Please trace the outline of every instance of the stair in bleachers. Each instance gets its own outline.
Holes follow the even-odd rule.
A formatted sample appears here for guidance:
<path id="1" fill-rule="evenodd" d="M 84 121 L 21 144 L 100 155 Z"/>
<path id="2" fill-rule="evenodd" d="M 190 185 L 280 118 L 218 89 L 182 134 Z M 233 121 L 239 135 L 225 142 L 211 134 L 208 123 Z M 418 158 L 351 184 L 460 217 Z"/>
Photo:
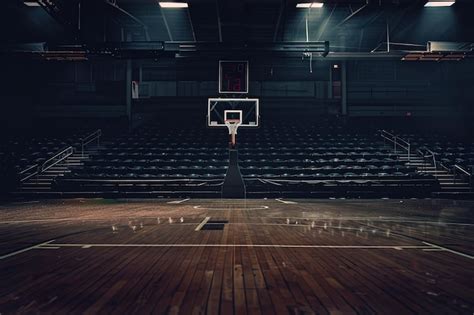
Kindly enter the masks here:
<path id="1" fill-rule="evenodd" d="M 14 194 L 19 195 L 49 195 L 54 196 L 59 194 L 53 189 L 53 183 L 58 177 L 62 177 L 69 173 L 71 167 L 80 167 L 84 165 L 84 161 L 88 160 L 90 156 L 97 153 L 97 149 L 93 148 L 84 152 L 84 155 L 82 152 L 74 153 L 65 160 L 37 175 L 20 184 L 18 191 Z"/>
<path id="2" fill-rule="evenodd" d="M 449 195 L 460 196 L 460 194 L 464 194 L 470 197 L 472 189 L 469 182 L 458 178 L 453 174 L 444 169 L 440 169 L 436 167 L 431 163 L 425 162 L 421 156 L 410 157 L 410 161 L 406 164 L 408 165 L 417 166 L 418 172 L 426 174 L 433 175 L 439 183 L 439 191 L 434 192 L 435 195 L 441 195 L 447 198 Z M 400 155 L 399 159 L 404 161 L 408 161 L 408 155 Z"/>

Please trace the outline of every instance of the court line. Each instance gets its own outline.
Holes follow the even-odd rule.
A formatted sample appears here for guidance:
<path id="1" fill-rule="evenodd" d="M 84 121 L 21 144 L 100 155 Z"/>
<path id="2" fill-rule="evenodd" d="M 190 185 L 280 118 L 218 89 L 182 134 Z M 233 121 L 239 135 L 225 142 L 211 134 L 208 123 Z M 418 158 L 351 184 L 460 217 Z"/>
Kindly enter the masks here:
<path id="1" fill-rule="evenodd" d="M 474 226 L 474 223 L 469 223 L 447 222 L 432 221 L 414 220 L 398 220 L 395 218 L 366 217 L 320 217 L 308 216 L 304 217 L 286 216 L 285 217 L 279 216 L 269 217 L 267 218 L 271 219 L 284 219 L 288 218 L 293 219 L 307 220 L 320 221 L 362 221 L 385 222 L 391 222 L 414 223 L 420 223 L 440 225 L 449 225 L 470 226 Z M 307 213 L 311 213 L 308 211 L 301 211 Z"/>
<path id="2" fill-rule="evenodd" d="M 166 202 L 169 204 L 178 204 L 183 203 L 190 200 L 190 198 L 186 198 L 186 199 L 174 201 Z"/>
<path id="3" fill-rule="evenodd" d="M 1 260 L 20 254 L 29 251 L 33 249 L 39 248 L 41 246 L 47 245 L 53 242 L 55 240 L 52 240 L 45 242 L 29 247 L 23 249 L 7 254 L 0 256 L 0 260 Z"/>
<path id="4" fill-rule="evenodd" d="M 203 226 L 208 222 L 211 217 L 205 217 L 202 221 L 195 229 L 195 231 L 200 231 Z"/>
<path id="5" fill-rule="evenodd" d="M 283 200 L 282 198 L 279 198 L 275 199 L 276 201 L 286 204 L 297 204 L 297 202 Z"/>
<path id="6" fill-rule="evenodd" d="M 302 221 L 306 220 L 319 221 L 362 221 L 385 222 L 415 223 L 431 224 L 436 225 L 445 225 L 468 226 L 474 226 L 474 224 L 465 223 L 432 221 L 412 220 L 405 220 L 387 219 L 371 217 L 367 218 L 359 217 L 343 217 L 339 218 L 337 217 L 323 218 L 319 217 L 304 217 L 284 216 L 286 217 L 277 216 L 275 217 L 268 217 L 268 219 L 284 219 L 288 218 L 293 219 L 297 219 Z M 44 219 L 16 220 L 6 220 L 0 221 L 0 225 L 5 224 L 33 223 L 40 222 L 51 222 L 74 221 L 109 221 L 111 220 L 106 218 L 100 219 L 94 219 L 88 218 L 74 217 L 72 218 Z M 232 209 L 217 208 L 213 209 L 205 208 L 201 208 L 201 206 L 194 206 L 193 209 L 208 210 L 230 210 Z M 240 209 L 238 210 L 261 210 L 268 209 L 268 206 L 262 206 L 262 208 Z M 153 216 L 142 216 L 138 219 L 157 219 Z M 116 219 L 130 219 L 130 215 L 125 215 L 120 217 L 116 217 Z"/>
<path id="7" fill-rule="evenodd" d="M 447 248 L 439 245 L 423 241 L 424 244 L 431 246 L 435 248 L 449 252 L 466 258 L 473 259 L 474 259 L 474 256 L 464 253 Z"/>
<path id="8" fill-rule="evenodd" d="M 228 210 L 237 211 L 241 211 L 258 210 L 262 210 L 269 209 L 269 206 L 266 206 L 264 205 L 257 208 L 249 208 L 241 207 L 238 209 L 224 208 L 203 208 L 199 205 L 192 207 L 195 209 L 211 211 L 230 211 Z"/>
<path id="9" fill-rule="evenodd" d="M 102 247 L 249 247 L 272 248 L 311 248 L 334 249 L 394 249 L 398 250 L 405 249 L 427 249 L 432 247 L 428 245 L 297 245 L 299 244 L 294 245 L 290 244 L 286 245 L 272 244 L 178 244 L 174 243 L 166 244 L 145 244 L 141 243 L 113 244 L 108 243 L 101 244 L 99 243 L 95 244 L 73 243 L 53 243 L 52 246 L 63 247 L 79 247 L 83 248 Z"/>

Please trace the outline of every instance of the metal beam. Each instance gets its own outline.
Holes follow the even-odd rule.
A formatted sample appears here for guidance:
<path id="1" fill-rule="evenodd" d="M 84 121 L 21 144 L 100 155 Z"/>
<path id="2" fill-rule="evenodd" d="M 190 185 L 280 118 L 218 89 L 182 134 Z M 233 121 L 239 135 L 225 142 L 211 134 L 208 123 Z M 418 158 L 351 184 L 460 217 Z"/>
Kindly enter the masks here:
<path id="1" fill-rule="evenodd" d="M 367 1 L 367 3 L 352 13 L 348 16 L 342 21 L 337 25 L 335 26 L 338 27 L 339 27 L 346 23 L 349 20 L 360 12 L 368 6 L 368 0 Z"/>
<path id="2" fill-rule="evenodd" d="M 147 41 L 150 41 L 150 38 L 148 30 L 148 26 L 139 19 L 127 11 L 120 7 L 114 2 L 110 2 L 109 0 L 104 0 L 105 3 L 116 9 L 130 18 L 135 22 L 138 24 L 143 27 L 145 35 Z"/>
<path id="3" fill-rule="evenodd" d="M 54 9 L 58 7 L 54 3 L 58 1 L 53 1 L 37 0 L 37 2 L 44 11 L 49 15 L 57 22 L 69 32 L 73 35 L 75 40 L 79 40 L 80 22 L 80 1 L 78 1 L 78 25 L 74 25 L 69 21 L 61 16 L 61 15 Z"/>
<path id="4" fill-rule="evenodd" d="M 347 65 L 345 60 L 341 64 L 341 82 L 342 88 L 341 95 L 341 99 L 342 115 L 345 116 L 348 114 L 347 105 Z"/>
<path id="5" fill-rule="evenodd" d="M 281 0 L 280 9 L 279 7 L 279 12 L 276 24 L 275 23 L 275 28 L 273 38 L 273 42 L 276 42 L 281 22 L 285 9 L 286 5 L 286 1 L 285 0 Z"/>
<path id="6" fill-rule="evenodd" d="M 163 21 L 165 25 L 165 27 L 167 31 L 170 41 L 173 41 L 173 37 L 167 21 L 164 10 L 161 10 L 161 13 Z"/>
<path id="7" fill-rule="evenodd" d="M 333 7 L 330 14 L 325 20 L 322 24 L 319 30 L 318 29 L 317 39 L 315 40 L 319 41 L 324 33 L 331 18 L 337 6 L 337 2 Z"/>
<path id="8" fill-rule="evenodd" d="M 187 10 L 187 13 L 190 24 L 191 29 L 193 38 L 193 39 L 196 43 L 196 37 L 194 29 L 193 24 L 190 13 L 189 7 L 185 10 Z"/>
<path id="9" fill-rule="evenodd" d="M 126 63 L 126 78 L 125 82 L 126 96 L 126 112 L 128 119 L 129 123 L 131 123 L 131 117 L 132 113 L 131 109 L 132 105 L 132 93 L 131 89 L 132 79 L 132 62 L 129 58 Z"/>
<path id="10" fill-rule="evenodd" d="M 220 16 L 220 12 L 218 2 L 220 0 L 215 0 L 216 8 L 217 18 L 218 30 L 219 42 L 221 42 L 223 41 L 222 34 L 222 28 Z"/>

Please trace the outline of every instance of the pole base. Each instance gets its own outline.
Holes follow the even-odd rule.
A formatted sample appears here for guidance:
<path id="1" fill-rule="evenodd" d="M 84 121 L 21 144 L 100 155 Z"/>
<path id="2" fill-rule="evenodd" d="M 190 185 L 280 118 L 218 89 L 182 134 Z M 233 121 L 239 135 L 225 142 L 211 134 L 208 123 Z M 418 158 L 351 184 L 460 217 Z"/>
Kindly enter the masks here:
<path id="1" fill-rule="evenodd" d="M 229 149 L 229 164 L 224 181 L 222 188 L 222 198 L 233 198 L 237 199 L 246 198 L 246 189 L 245 184 L 242 177 L 238 163 L 238 151 L 235 149 Z"/>

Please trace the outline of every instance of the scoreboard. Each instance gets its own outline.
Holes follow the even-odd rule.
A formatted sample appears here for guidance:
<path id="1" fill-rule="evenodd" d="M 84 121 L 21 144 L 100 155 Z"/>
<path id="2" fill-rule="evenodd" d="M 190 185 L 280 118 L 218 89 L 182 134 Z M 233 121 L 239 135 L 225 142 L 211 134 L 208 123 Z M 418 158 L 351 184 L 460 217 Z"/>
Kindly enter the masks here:
<path id="1" fill-rule="evenodd" d="M 219 61 L 219 93 L 230 93 L 247 94 L 249 91 L 249 84 L 248 61 Z"/>

